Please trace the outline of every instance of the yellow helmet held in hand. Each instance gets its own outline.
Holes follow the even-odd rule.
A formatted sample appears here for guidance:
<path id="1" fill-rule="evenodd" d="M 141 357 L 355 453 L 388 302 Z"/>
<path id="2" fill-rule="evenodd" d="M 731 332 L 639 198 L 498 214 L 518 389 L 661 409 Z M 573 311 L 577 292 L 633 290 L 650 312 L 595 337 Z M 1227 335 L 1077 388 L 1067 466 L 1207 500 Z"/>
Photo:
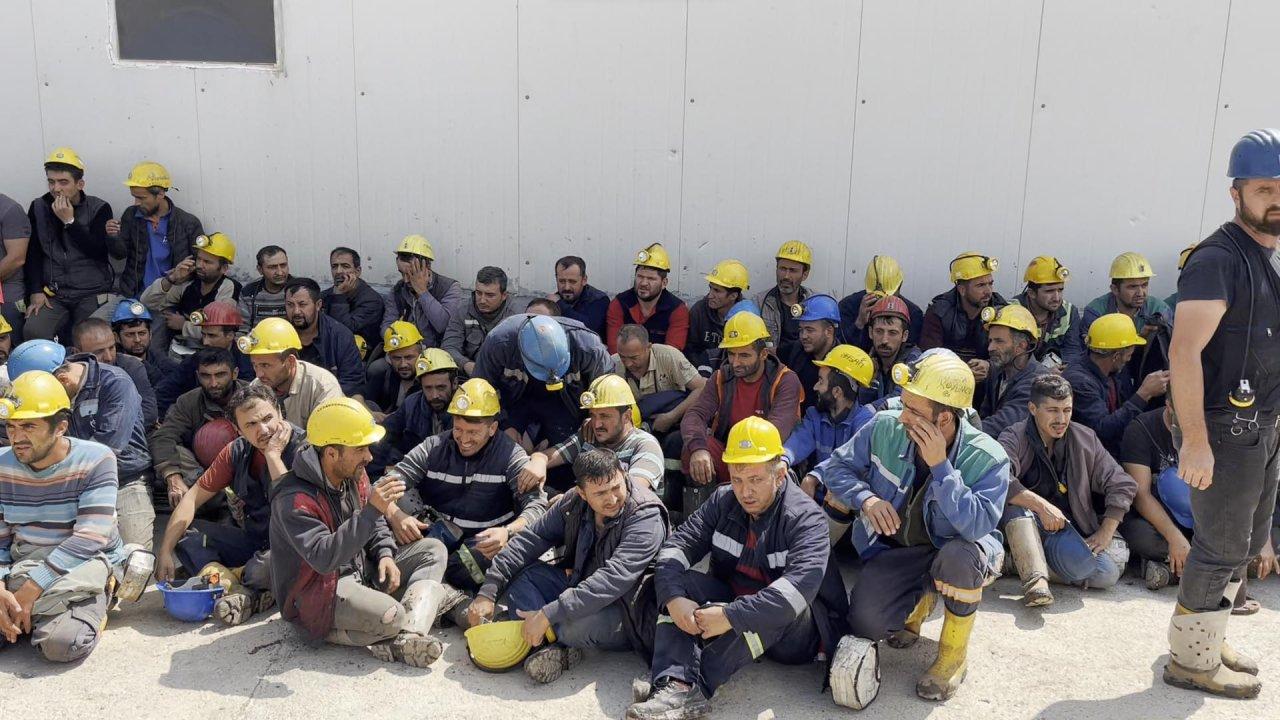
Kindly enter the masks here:
<path id="1" fill-rule="evenodd" d="M 722 349 L 728 349 L 745 347 L 759 340 L 770 340 L 771 336 L 763 320 L 760 316 L 748 311 L 742 311 L 733 315 L 725 324 L 723 337 L 718 347 Z"/>
<path id="2" fill-rule="evenodd" d="M 900 289 L 904 279 L 900 265 L 895 258 L 885 255 L 875 255 L 869 263 L 866 271 L 865 286 L 866 292 L 882 295 L 895 295 Z"/>
<path id="3" fill-rule="evenodd" d="M 338 445 L 350 447 L 364 447 L 379 442 L 385 435 L 386 429 L 376 423 L 370 411 L 360 402 L 351 398 L 343 397 L 325 400 L 315 408 L 308 419 L 306 430 L 307 440 L 311 445 L 318 448 L 329 445 Z"/>
<path id="4" fill-rule="evenodd" d="M 1191 254 L 1199 244 L 1198 240 L 1187 247 L 1180 252 L 1177 267 L 1180 272 L 1184 267 Z"/>
<path id="5" fill-rule="evenodd" d="M 497 416 L 500 412 L 500 406 L 498 394 L 489 382 L 481 378 L 473 378 L 463 383 L 456 391 L 447 409 L 448 414 L 457 416 L 473 418 L 491 418 Z"/>
<path id="6" fill-rule="evenodd" d="M 195 248 L 234 263 L 235 259 L 235 247 L 229 236 L 222 232 L 216 232 L 206 235 L 198 235 L 193 243 Z"/>
<path id="7" fill-rule="evenodd" d="M 1142 254 L 1135 252 L 1125 252 L 1115 258 L 1111 265 L 1109 277 L 1114 280 L 1151 278 L 1155 276 L 1150 263 Z"/>
<path id="8" fill-rule="evenodd" d="M 416 255 L 434 261 L 434 254 L 432 246 L 424 236 L 416 234 L 412 234 L 403 238 L 397 247 L 395 253 L 406 253 Z"/>
<path id="9" fill-rule="evenodd" d="M 423 341 L 423 337 L 414 324 L 402 320 L 398 320 L 391 323 L 383 332 L 383 350 L 387 353 L 397 350 L 410 347 Z"/>
<path id="10" fill-rule="evenodd" d="M 301 350 L 302 345 L 296 329 L 289 321 L 279 317 L 273 317 L 262 320 L 246 335 L 239 338 L 236 343 L 242 353 L 250 355 L 265 355 L 282 353 L 290 349 Z"/>
<path id="11" fill-rule="evenodd" d="M 473 626 L 464 632 L 469 658 L 479 669 L 491 672 L 503 672 L 520 664 L 531 651 L 530 645 L 524 640 L 522 630 L 524 621 L 514 620 L 484 623 Z M 548 629 L 546 635 L 548 641 L 554 642 L 556 637 L 552 630 Z"/>
<path id="12" fill-rule="evenodd" d="M 439 348 L 426 348 L 415 362 L 415 378 L 426 374 L 450 370 L 458 371 L 459 367 L 449 353 Z"/>
<path id="13" fill-rule="evenodd" d="M 792 240 L 783 243 L 779 248 L 774 259 L 779 259 L 792 261 L 800 263 L 806 266 L 812 266 L 812 252 L 810 247 L 803 242 L 796 240 Z"/>
<path id="14" fill-rule="evenodd" d="M 752 415 L 745 418 L 734 424 L 730 429 L 721 460 L 727 464 L 750 464 L 768 462 L 781 456 L 784 450 L 779 430 L 769 421 L 761 417 Z"/>
<path id="15" fill-rule="evenodd" d="M 1133 319 L 1122 313 L 1110 313 L 1099 317 L 1089 326 L 1085 340 L 1086 345 L 1090 350 L 1107 351 L 1119 350 L 1132 346 L 1146 345 L 1146 341 L 1136 330 Z"/>
<path id="16" fill-rule="evenodd" d="M 1070 274 L 1069 270 L 1054 256 L 1037 256 L 1030 261 L 1024 274 L 1024 282 L 1039 285 L 1065 283 Z"/>
<path id="17" fill-rule="evenodd" d="M 845 375 L 862 387 L 869 387 L 873 379 L 874 373 L 873 361 L 867 353 L 857 346 L 842 344 L 832 348 L 823 360 L 816 360 L 812 363 L 818 366 L 831 368 Z"/>
<path id="18" fill-rule="evenodd" d="M 717 263 L 710 274 L 704 276 L 708 282 L 724 288 L 744 290 L 749 289 L 749 272 L 745 265 L 734 259 L 728 259 Z"/>
<path id="19" fill-rule="evenodd" d="M 670 271 L 671 268 L 669 256 L 665 248 L 659 243 L 653 243 L 637 253 L 636 257 L 633 264 L 638 267 L 648 267 L 663 271 Z"/>
<path id="20" fill-rule="evenodd" d="M 950 264 L 950 278 L 953 283 L 966 281 L 992 274 L 998 267 L 999 263 L 996 258 L 983 255 L 979 253 L 970 251 L 958 255 Z"/>
<path id="21" fill-rule="evenodd" d="M 169 173 L 163 165 L 150 161 L 143 161 L 134 166 L 124 184 L 129 187 L 149 188 L 158 186 L 167 190 L 171 187 L 171 178 Z"/>
<path id="22" fill-rule="evenodd" d="M 996 325 L 1003 326 L 1030 334 L 1033 339 L 1038 341 L 1040 336 L 1040 329 L 1032 313 L 1023 306 L 1010 304 L 998 308 L 991 306 L 986 307 L 981 311 L 980 316 L 986 328 Z"/>
<path id="23" fill-rule="evenodd" d="M 66 146 L 55 148 L 45 160 L 45 164 L 54 163 L 69 165 L 82 171 L 86 170 L 83 162 L 76 152 L 72 149 Z"/>
<path id="24" fill-rule="evenodd" d="M 0 420 L 14 420 L 35 419 L 49 417 L 62 410 L 70 410 L 71 406 L 70 400 L 64 387 L 51 373 L 37 370 L 32 370 L 24 373 L 14 380 L 6 397 L 0 400 Z"/>
<path id="25" fill-rule="evenodd" d="M 641 422 L 640 412 L 633 393 L 630 386 L 625 379 L 615 374 L 607 374 L 596 378 L 589 387 L 580 397 L 580 408 L 586 410 L 596 408 L 619 407 L 629 407 L 633 425 L 638 427 Z"/>
<path id="26" fill-rule="evenodd" d="M 972 407 L 975 387 L 975 379 L 972 371 L 965 362 L 948 349 L 932 349 L 910 363 L 897 363 L 892 370 L 892 379 L 904 390 L 954 409 L 967 409 Z"/>

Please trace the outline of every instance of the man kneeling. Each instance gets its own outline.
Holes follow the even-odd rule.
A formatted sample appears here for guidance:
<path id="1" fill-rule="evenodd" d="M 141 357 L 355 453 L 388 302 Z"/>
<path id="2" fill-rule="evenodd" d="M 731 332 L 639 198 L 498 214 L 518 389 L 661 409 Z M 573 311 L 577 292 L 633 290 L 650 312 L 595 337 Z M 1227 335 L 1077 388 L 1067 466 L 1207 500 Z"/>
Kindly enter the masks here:
<path id="1" fill-rule="evenodd" d="M 437 540 L 424 538 L 398 549 L 383 516 L 405 492 L 403 480 L 385 480 L 371 489 L 364 467 L 372 460 L 369 448 L 386 434 L 363 404 L 346 397 L 321 402 L 307 421 L 307 439 L 310 445 L 297 453 L 292 469 L 280 479 L 272 494 L 270 529 L 272 584 L 283 617 L 301 627 L 312 639 L 353 646 L 366 646 L 380 659 L 424 668 L 434 662 L 443 650 L 440 641 L 428 634 L 444 592 L 441 583 L 446 561 L 445 547 Z"/>
<path id="2" fill-rule="evenodd" d="M 535 682 L 548 683 L 582 658 L 581 648 L 594 647 L 610 650 L 634 650 L 650 658 L 657 615 L 650 566 L 668 533 L 665 507 L 651 490 L 628 476 L 613 450 L 591 449 L 578 456 L 573 465 L 577 485 L 526 531 L 519 534 L 495 557 L 477 597 L 468 610 L 472 626 L 493 617 L 495 600 L 505 590 L 511 619 L 524 619 L 522 636 L 534 647 L 540 646 L 549 627 L 558 640 L 534 651 L 524 662 L 525 671 Z M 566 553 L 556 566 L 537 560 L 544 552 L 563 545 Z"/>

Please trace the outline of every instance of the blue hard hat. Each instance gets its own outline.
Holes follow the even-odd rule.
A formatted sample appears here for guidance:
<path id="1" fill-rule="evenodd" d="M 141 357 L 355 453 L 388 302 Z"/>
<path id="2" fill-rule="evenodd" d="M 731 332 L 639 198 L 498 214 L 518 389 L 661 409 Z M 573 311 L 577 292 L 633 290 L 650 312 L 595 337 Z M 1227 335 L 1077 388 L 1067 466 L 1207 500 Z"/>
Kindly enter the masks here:
<path id="1" fill-rule="evenodd" d="M 202 622 L 212 614 L 218 600 L 224 594 L 224 588 L 220 585 L 198 589 L 187 586 L 191 584 L 189 580 L 188 583 L 181 586 L 174 586 L 166 582 L 158 582 L 155 587 L 161 592 L 165 609 L 176 619 L 186 622 Z"/>
<path id="2" fill-rule="evenodd" d="M 7 365 L 8 375 L 11 379 L 15 379 L 28 371 L 37 370 L 51 373 L 63 364 L 66 357 L 66 348 L 59 344 L 48 340 L 38 339 L 24 342 L 11 352 Z"/>
<path id="3" fill-rule="evenodd" d="M 150 321 L 152 316 L 148 309 L 139 300 L 130 298 L 120 300 L 115 310 L 110 321 L 113 325 L 118 323 L 142 320 Z"/>
<path id="4" fill-rule="evenodd" d="M 1265 128 L 1252 131 L 1245 135 L 1234 145 L 1230 156 L 1227 176 L 1234 179 L 1267 178 L 1280 178 L 1280 130 Z"/>
<path id="5" fill-rule="evenodd" d="M 527 318 L 520 327 L 518 339 L 520 352 L 526 368 L 531 375 L 546 384 L 548 390 L 555 391 L 563 388 L 563 381 L 570 367 L 571 359 L 568 338 L 563 328 L 555 318 L 539 315 L 534 315 Z"/>
<path id="6" fill-rule="evenodd" d="M 817 294 L 809 297 L 800 303 L 792 306 L 792 314 L 800 322 L 825 320 L 837 324 L 841 321 L 837 301 L 832 296 L 824 294 Z"/>
<path id="7" fill-rule="evenodd" d="M 762 316 L 762 312 L 758 304 L 750 299 L 743 299 L 731 306 L 725 317 L 726 322 L 735 315 L 744 311 L 758 316 Z"/>

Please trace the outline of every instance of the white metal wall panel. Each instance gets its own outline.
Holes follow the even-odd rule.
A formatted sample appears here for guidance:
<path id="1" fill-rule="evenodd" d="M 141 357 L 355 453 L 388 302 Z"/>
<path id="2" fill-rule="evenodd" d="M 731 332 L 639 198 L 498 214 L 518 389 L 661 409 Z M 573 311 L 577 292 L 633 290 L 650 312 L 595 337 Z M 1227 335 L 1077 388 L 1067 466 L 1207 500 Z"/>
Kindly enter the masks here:
<path id="1" fill-rule="evenodd" d="M 355 2 L 360 227 L 347 239 L 360 242 L 368 258 L 365 278 L 374 283 L 398 281 L 392 250 L 405 234 L 422 233 L 432 242 L 437 258 L 436 269 L 470 287 L 480 265 L 500 265 L 517 278 L 521 249 L 518 243 L 517 175 L 516 10 L 515 0 L 441 0 L 410 3 L 388 0 Z M 352 213 L 357 205 L 351 202 L 342 209 Z"/>
<path id="2" fill-rule="evenodd" d="M 1159 274 L 1151 289 L 1160 298 L 1173 291 L 1177 252 L 1198 235 L 1227 21 L 1227 4 L 1185 0 L 1150 3 L 1118 3 L 1107 0 L 1047 0 L 1045 8 L 1024 216 L 1023 247 L 1054 249 L 1074 272 L 1072 299 L 1082 304 L 1107 288 L 1110 259 L 1124 250 L 1145 252 Z"/>
<path id="3" fill-rule="evenodd" d="M 0 104 L 0 174 L 0 192 L 8 195 L 25 208 L 30 200 L 44 191 L 45 184 L 40 165 L 50 149 L 44 147 L 40 108 L 39 77 L 36 62 L 36 49 L 31 8 L 28 2 L 10 2 L 0 12 L 0 94 L 5 99 Z"/>
<path id="4" fill-rule="evenodd" d="M 773 286 L 773 256 L 782 241 L 801 239 L 813 246 L 818 255 L 808 285 L 820 291 L 840 290 L 846 230 L 861 3 L 839 0 L 788 3 L 771 0 L 698 0 L 689 3 L 684 175 L 679 289 L 690 297 L 706 293 L 703 276 L 718 260 L 735 256 L 752 270 L 752 294 Z"/>
<path id="5" fill-rule="evenodd" d="M 1021 0 L 991 0 L 979 3 L 941 3 L 928 0 L 912 0 L 892 3 L 868 3 L 864 11 L 851 189 L 848 247 L 845 264 L 845 291 L 862 290 L 866 265 L 873 254 L 893 254 L 906 269 L 905 294 L 922 305 L 949 286 L 948 261 L 963 251 L 978 251 L 1000 259 L 997 288 L 1012 291 L 1017 261 L 1041 5 Z"/>
<path id="6" fill-rule="evenodd" d="M 521 281 L 526 290 L 554 290 L 553 261 L 569 253 L 584 256 L 592 283 L 611 292 L 630 284 L 631 266 L 622 260 L 652 242 L 662 242 L 676 258 L 679 241 L 686 14 L 683 0 L 553 0 L 519 6 L 520 88 L 519 136 Z"/>

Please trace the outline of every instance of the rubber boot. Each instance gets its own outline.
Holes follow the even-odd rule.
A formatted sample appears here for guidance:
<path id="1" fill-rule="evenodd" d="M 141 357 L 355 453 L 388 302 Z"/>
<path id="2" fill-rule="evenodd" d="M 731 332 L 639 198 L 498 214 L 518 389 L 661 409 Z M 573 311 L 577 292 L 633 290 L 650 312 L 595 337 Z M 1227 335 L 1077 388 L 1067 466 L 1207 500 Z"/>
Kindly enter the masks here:
<path id="1" fill-rule="evenodd" d="M 1259 668 L 1255 660 L 1248 656 L 1236 651 L 1224 637 L 1221 649 L 1221 656 L 1222 662 L 1228 669 L 1238 672 L 1246 673 L 1255 676 L 1259 674 Z M 1228 583 L 1224 592 L 1224 599 L 1233 605 L 1244 583 L 1243 580 L 1233 580 Z"/>
<path id="2" fill-rule="evenodd" d="M 394 638 L 369 646 L 370 651 L 379 659 L 388 662 L 400 662 L 414 667 L 425 668 L 434 663 L 442 653 L 443 647 L 439 639 L 428 634 L 435 620 L 438 608 L 446 593 L 441 583 L 433 580 L 424 580 L 413 583 L 407 587 L 401 601 L 406 613 L 400 631 Z"/>
<path id="3" fill-rule="evenodd" d="M 890 634 L 886 641 L 892 648 L 903 649 L 913 646 L 918 640 L 922 626 L 934 610 L 938 596 L 936 592 L 929 591 L 923 594 L 906 620 L 903 629 Z"/>
<path id="4" fill-rule="evenodd" d="M 1022 584 L 1024 605 L 1028 607 L 1041 607 L 1051 605 L 1055 600 L 1049 588 L 1049 571 L 1039 531 L 1033 518 L 1029 517 L 1018 517 L 1007 522 L 1004 529 L 1017 572 Z"/>
<path id="5" fill-rule="evenodd" d="M 1218 610 L 1196 614 L 1178 604 L 1169 626 L 1170 661 L 1165 666 L 1163 678 L 1167 684 L 1188 689 L 1195 689 L 1229 698 L 1246 699 L 1257 697 L 1261 689 L 1261 683 L 1255 676 L 1233 670 L 1222 663 L 1222 646 L 1230 613 L 1231 603 L 1224 599 Z"/>
<path id="6" fill-rule="evenodd" d="M 976 612 L 963 617 L 955 615 L 949 610 L 944 610 L 944 624 L 939 640 L 938 654 L 936 660 L 919 680 L 916 689 L 918 696 L 926 700 L 943 701 L 952 697 L 963 681 L 967 673 L 967 650 Z"/>

